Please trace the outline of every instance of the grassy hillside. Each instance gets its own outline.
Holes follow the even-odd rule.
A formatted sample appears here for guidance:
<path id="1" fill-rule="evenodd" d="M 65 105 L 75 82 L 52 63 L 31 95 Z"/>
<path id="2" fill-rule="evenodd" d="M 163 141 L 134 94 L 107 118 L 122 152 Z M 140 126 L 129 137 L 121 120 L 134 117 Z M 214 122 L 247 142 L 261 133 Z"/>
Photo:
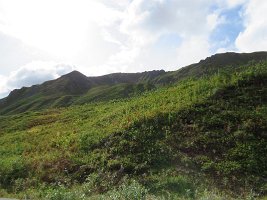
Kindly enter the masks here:
<path id="1" fill-rule="evenodd" d="M 8 96 L 0 101 L 0 114 L 4 115 L 21 113 L 27 111 L 38 111 L 44 109 L 51 108 L 66 107 L 74 104 L 81 104 L 98 101 L 105 101 L 113 99 L 126 98 L 155 88 L 155 84 L 149 83 L 156 78 L 166 73 L 165 71 L 161 70 L 159 71 L 151 71 L 139 73 L 118 73 L 95 77 L 87 77 L 79 72 L 74 71 L 59 78 L 54 80 L 48 81 L 42 84 L 13 90 Z"/>
<path id="2" fill-rule="evenodd" d="M 259 62 L 247 66 L 231 67 L 208 76 L 197 78 L 191 77 L 176 84 L 167 86 L 126 99 L 97 102 L 57 109 L 50 109 L 38 112 L 29 111 L 24 113 L 0 117 L 0 194 L 7 196 L 23 197 L 28 196 L 34 199 L 181 199 L 244 199 L 266 194 L 267 162 L 266 156 L 267 150 L 267 62 Z M 99 97 L 96 92 L 94 97 Z"/>
<path id="3" fill-rule="evenodd" d="M 175 71 L 166 72 L 162 70 L 156 71 L 151 71 L 139 73 L 117 73 L 94 77 L 87 77 L 79 72 L 74 71 L 55 80 L 48 81 L 40 85 L 35 85 L 31 87 L 25 87 L 12 91 L 9 96 L 1 100 L 0 101 L 0 115 L 16 114 L 28 111 L 39 111 L 43 109 L 65 107 L 72 105 L 76 105 L 95 102 L 101 102 L 118 99 L 127 98 L 164 86 L 169 86 L 188 78 L 198 78 L 212 75 L 220 71 L 237 68 L 240 66 L 253 62 L 258 62 L 267 59 L 267 52 L 255 52 L 253 53 L 245 53 L 241 54 L 237 53 L 229 53 L 217 54 L 200 61 L 200 62 Z"/>

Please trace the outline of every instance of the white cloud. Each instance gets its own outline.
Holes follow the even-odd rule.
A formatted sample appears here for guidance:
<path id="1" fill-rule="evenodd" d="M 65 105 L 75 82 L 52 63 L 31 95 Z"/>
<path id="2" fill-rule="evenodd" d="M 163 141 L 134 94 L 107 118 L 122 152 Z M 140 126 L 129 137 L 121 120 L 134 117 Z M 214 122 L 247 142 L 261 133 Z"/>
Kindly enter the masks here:
<path id="1" fill-rule="evenodd" d="M 7 77 L 0 75 L 0 81 L 1 79 L 0 84 L 0 98 L 8 95 L 9 90 L 8 89 L 6 85 L 7 79 Z"/>
<path id="2" fill-rule="evenodd" d="M 128 36 L 122 43 L 123 44 L 120 51 L 110 57 L 108 64 L 112 66 L 118 64 L 124 66 L 124 69 L 128 70 L 136 69 L 136 71 L 142 70 L 146 69 L 153 64 L 155 69 L 160 66 L 164 66 L 164 60 L 158 60 L 155 55 L 151 47 L 159 40 L 162 35 L 166 35 L 173 33 L 182 39 L 182 45 L 177 47 L 171 52 L 166 47 L 162 49 L 162 54 L 172 60 L 165 61 L 165 65 L 168 64 L 168 69 L 177 69 L 177 66 L 181 66 L 195 62 L 202 56 L 207 56 L 210 54 L 209 47 L 209 35 L 221 21 L 219 13 L 215 11 L 211 11 L 210 7 L 213 5 L 213 1 L 207 0 L 193 2 L 178 0 L 153 0 L 149 1 L 141 0 L 136 0 L 131 2 L 131 3 L 124 13 L 124 16 L 119 26 L 118 26 L 121 32 Z M 190 48 L 195 48 L 194 52 L 196 55 L 182 53 L 183 51 L 189 53 L 194 51 Z M 177 53 L 171 59 L 165 52 L 170 54 Z M 158 65 L 154 63 L 154 59 L 158 61 Z M 185 43 L 190 45 L 190 47 L 186 47 Z M 149 54 L 150 59 L 146 59 Z"/>
<path id="3" fill-rule="evenodd" d="M 185 40 L 177 51 L 178 53 L 178 57 L 180 60 L 181 66 L 186 66 L 184 65 L 192 64 L 192 60 L 194 62 L 197 62 L 202 59 L 206 57 L 210 54 L 209 46 L 210 46 L 208 41 L 204 36 L 204 38 L 196 36 L 194 36 L 189 39 Z"/>
<path id="4" fill-rule="evenodd" d="M 2 76 L 0 75 L 1 82 L 0 87 L 0 97 L 3 96 L 7 95 L 7 93 L 14 89 L 23 87 L 24 86 L 31 86 L 35 84 L 40 84 L 48 80 L 51 80 L 57 78 L 62 75 L 72 71 L 75 68 L 72 65 L 60 64 L 53 62 L 36 61 L 23 66 L 16 70 L 11 72 L 8 76 Z"/>
<path id="5" fill-rule="evenodd" d="M 56 0 L 58 1 L 48 0 L 44 1 L 28 0 L 23 1 L 17 0 L 8 1 L 4 0 L 0 0 L 0 3 L 3 8 L 3 16 L 1 20 L 3 20 L 5 24 L 0 25 L 0 30 L 17 38 L 18 38 L 27 44 L 41 49 L 58 56 L 67 61 L 73 61 L 79 52 L 85 42 L 88 42 L 88 37 L 95 36 L 98 30 L 96 30 L 94 25 L 103 26 L 113 23 L 119 16 L 120 12 L 112 8 L 108 8 L 104 4 L 100 3 L 96 0 L 91 1 L 83 0 L 74 1 L 72 0 Z M 97 50 L 97 46 L 93 47 Z"/>
<path id="6" fill-rule="evenodd" d="M 82 51 L 75 62 L 79 66 L 84 66 L 79 69 L 89 75 L 99 75 L 112 72 L 132 72 L 156 69 L 160 69 L 162 66 L 166 69 L 176 69 L 180 66 L 194 62 L 201 56 L 206 56 L 210 55 L 209 46 L 208 42 L 210 33 L 222 22 L 217 11 L 211 11 L 210 7 L 213 5 L 213 1 L 209 0 L 198 1 L 193 4 L 189 2 L 180 0 L 150 0 L 152 1 L 139 0 L 129 1 L 125 0 L 116 13 L 111 6 L 114 20 L 104 23 L 95 25 L 96 35 L 91 30 L 91 39 L 88 38 Z M 183 46 L 176 45 L 176 48 L 163 47 L 159 50 L 155 50 L 155 44 L 159 41 L 162 36 L 170 34 L 177 35 L 177 37 L 182 39 L 181 44 L 192 43 L 193 40 L 196 46 L 191 48 L 196 48 L 197 55 L 189 55 L 180 57 Z M 114 6 L 115 1 L 111 1 L 108 5 L 112 4 Z M 123 4 L 125 9 L 120 9 Z M 83 56 L 86 51 L 88 56 Z M 87 62 L 90 67 L 86 67 Z M 204 43 L 206 45 L 197 45 Z M 103 3 L 108 1 L 102 0 Z M 182 59 L 186 58 L 186 62 Z"/>
<path id="7" fill-rule="evenodd" d="M 239 34 L 239 35 L 236 40 L 236 46 L 239 50 L 244 52 L 259 51 L 267 50 L 267 11 L 266 13 L 267 7 L 267 1 L 257 0 L 250 0 L 246 7 L 244 14 L 244 22 L 245 30 Z"/>
<path id="8" fill-rule="evenodd" d="M 197 1 L 193 3 L 189 1 L 175 0 L 153 0 L 149 1 L 141 0 L 134 0 L 130 5 L 126 11 L 125 17 L 122 23 L 122 31 L 132 35 L 134 39 L 139 39 L 143 42 L 147 42 L 161 34 L 168 32 L 178 32 L 181 36 L 200 34 L 206 34 L 206 31 L 210 29 L 210 15 L 216 18 L 216 13 L 210 13 L 210 8 L 213 2 L 209 0 Z"/>
<path id="9" fill-rule="evenodd" d="M 119 71 L 141 71 L 148 70 L 150 66 L 156 68 L 158 67 L 155 60 L 159 62 L 159 65 L 174 69 L 178 66 L 196 61 L 197 56 L 190 55 L 186 63 L 180 58 L 176 58 L 181 54 L 176 54 L 182 46 L 178 45 L 170 51 L 167 46 L 161 49 L 162 58 L 168 57 L 168 62 L 152 58 L 160 55 L 152 48 L 163 35 L 175 34 L 183 40 L 180 45 L 186 43 L 191 43 L 192 39 L 198 44 L 205 43 L 209 46 L 208 41 L 210 33 L 215 29 L 220 21 L 219 12 L 211 9 L 216 3 L 212 0 L 193 1 L 173 0 L 123 0 L 119 1 L 111 0 L 94 0 L 90 1 L 84 0 L 59 0 L 55 1 L 51 0 L 44 1 L 28 0 L 23 1 L 17 0 L 0 0 L 0 3 L 3 11 L 0 17 L 5 23 L 0 26 L 0 30 L 17 38 L 25 43 L 39 48 L 61 58 L 57 60 L 66 63 L 74 63 L 79 66 L 81 71 L 90 73 L 86 75 L 96 75 Z M 197 45 L 198 55 L 210 55 L 209 48 L 201 49 L 202 45 Z M 169 57 L 165 52 L 173 55 L 173 58 Z M 196 41 L 198 37 L 202 41 Z M 151 59 L 147 58 L 151 55 Z"/>
<path id="10" fill-rule="evenodd" d="M 58 59 L 54 56 L 49 55 L 49 54 L 38 49 L 25 44 L 20 40 L 13 37 L 0 32 L 0 53 L 1 57 L 0 62 L 0 72 L 1 74 L 6 75 L 11 71 L 15 70 L 19 67 L 25 65 L 33 60 L 44 60 L 48 59 L 52 60 L 56 60 Z"/>
<path id="11" fill-rule="evenodd" d="M 243 4 L 248 2 L 248 0 L 226 0 L 227 6 L 230 8 L 232 8 Z"/>
<path id="12" fill-rule="evenodd" d="M 15 45 L 6 52 L 4 43 L 0 40 L 0 51 L 8 55 L 0 63 L 0 74 L 4 75 L 2 66 L 9 68 L 9 72 L 18 71 L 18 67 L 37 60 L 45 62 L 52 60 L 56 63 L 74 63 L 79 71 L 88 75 L 100 75 L 115 72 L 132 72 L 156 69 L 162 69 L 173 70 L 204 58 L 217 51 L 226 51 L 219 45 L 215 47 L 214 41 L 210 41 L 210 36 L 220 23 L 224 23 L 223 11 L 232 9 L 241 5 L 247 5 L 249 0 L 187 0 L 119 0 L 56 0 L 39 1 L 33 0 L 0 0 L 0 30 L 12 38 L 17 38 L 22 44 Z M 256 19 L 251 17 L 253 10 L 248 9 L 245 16 L 246 22 L 246 30 L 239 37 L 236 43 L 239 49 L 249 49 L 252 45 L 260 42 L 264 46 L 265 21 L 257 26 Z M 37 51 L 31 49 L 29 54 L 25 53 L 24 45 L 33 47 L 52 54 L 51 57 L 35 55 Z M 251 41 L 255 32 L 253 26 L 258 28 L 259 40 Z M 251 0 L 249 8 L 253 4 L 266 4 L 256 0 Z M 46 78 L 52 77 L 50 73 L 40 70 Z M 263 15 L 264 6 L 257 15 Z M 29 83 L 23 79 L 18 79 L 22 83 Z M 224 42 L 217 41 L 216 45 Z"/>
<path id="13" fill-rule="evenodd" d="M 216 6 L 218 10 L 231 9 L 236 8 L 238 6 L 243 6 L 249 1 L 251 0 L 214 0 L 214 2 L 215 2 L 217 6 Z"/>
<path id="14" fill-rule="evenodd" d="M 106 5 L 109 6 L 122 9 L 123 10 L 130 4 L 132 0 L 118 0 L 120 1 L 116 0 L 97 0 L 100 1 Z"/>

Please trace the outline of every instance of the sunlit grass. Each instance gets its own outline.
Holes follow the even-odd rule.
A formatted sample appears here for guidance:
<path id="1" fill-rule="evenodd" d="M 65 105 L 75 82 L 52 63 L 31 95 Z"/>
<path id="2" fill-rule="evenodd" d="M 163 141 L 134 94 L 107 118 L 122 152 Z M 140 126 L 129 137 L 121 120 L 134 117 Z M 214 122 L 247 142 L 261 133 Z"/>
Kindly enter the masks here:
<path id="1" fill-rule="evenodd" d="M 15 180 L 26 178 L 36 180 L 37 184 L 28 181 L 29 187 L 41 187 L 42 182 L 53 183 L 56 181 L 60 182 L 68 181 L 69 173 L 64 171 L 64 167 L 73 169 L 74 170 L 81 165 L 89 165 L 93 168 L 109 167 L 111 169 L 118 167 L 121 161 L 120 158 L 115 159 L 110 157 L 108 150 L 104 147 L 94 148 L 100 141 L 115 133 L 122 133 L 132 128 L 136 124 L 145 122 L 153 119 L 157 119 L 161 120 L 161 116 L 167 116 L 170 122 L 173 122 L 177 112 L 184 110 L 194 109 L 195 105 L 204 103 L 213 95 L 220 90 L 229 86 L 234 86 L 238 85 L 239 81 L 243 81 L 255 76 L 267 74 L 267 70 L 266 63 L 228 72 L 221 72 L 214 75 L 199 79 L 188 79 L 183 81 L 178 84 L 166 87 L 127 99 L 116 100 L 72 106 L 67 108 L 53 109 L 36 112 L 30 112 L 7 116 L 0 116 L 0 176 L 1 180 L 5 180 L 6 185 L 2 184 L 4 188 L 10 183 L 11 191 Z M 169 176 L 161 181 L 159 176 L 157 183 L 153 186 L 155 191 L 157 190 L 171 193 L 170 188 L 178 188 L 176 192 L 179 193 L 174 197 L 185 198 L 193 198 L 194 195 L 201 195 L 196 192 L 196 187 L 183 176 L 173 177 Z M 112 190 L 106 197 L 111 199 L 117 195 L 119 199 L 123 199 L 125 195 L 132 195 L 130 190 L 137 188 L 138 192 L 146 191 L 138 182 L 137 185 L 129 185 Z M 64 195 L 71 197 L 84 194 L 75 194 L 67 188 L 52 189 L 47 195 L 48 199 L 66 199 Z M 203 199 L 224 199 L 215 193 L 209 191 L 201 193 Z M 206 162 L 202 170 L 209 168 L 213 163 L 209 164 L 204 157 L 200 157 L 201 162 Z M 133 164 L 131 158 L 121 156 L 123 163 Z M 263 116 L 266 111 L 263 107 L 259 107 L 258 112 Z M 153 195 L 148 192 L 144 192 L 147 199 L 153 199 Z M 222 168 L 229 167 L 229 161 L 228 165 L 219 165 L 215 167 Z M 131 141 L 126 141 L 126 145 L 132 144 Z M 140 169 L 144 166 L 139 165 Z M 119 152 L 119 149 L 113 149 Z M 53 177 L 56 173 L 57 177 Z M 136 129 L 133 132 L 141 129 Z"/>

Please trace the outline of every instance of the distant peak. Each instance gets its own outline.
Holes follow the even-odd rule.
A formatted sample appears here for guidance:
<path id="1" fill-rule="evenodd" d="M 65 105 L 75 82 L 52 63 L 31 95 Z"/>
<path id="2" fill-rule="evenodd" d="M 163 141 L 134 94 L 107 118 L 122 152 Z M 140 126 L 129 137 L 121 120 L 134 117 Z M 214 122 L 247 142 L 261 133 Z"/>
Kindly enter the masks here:
<path id="1" fill-rule="evenodd" d="M 80 72 L 76 70 L 75 70 L 65 75 L 81 75 L 86 76 Z"/>
<path id="2" fill-rule="evenodd" d="M 86 78 L 88 77 L 78 71 L 75 70 L 71 72 L 62 76 L 62 77 L 77 78 Z"/>

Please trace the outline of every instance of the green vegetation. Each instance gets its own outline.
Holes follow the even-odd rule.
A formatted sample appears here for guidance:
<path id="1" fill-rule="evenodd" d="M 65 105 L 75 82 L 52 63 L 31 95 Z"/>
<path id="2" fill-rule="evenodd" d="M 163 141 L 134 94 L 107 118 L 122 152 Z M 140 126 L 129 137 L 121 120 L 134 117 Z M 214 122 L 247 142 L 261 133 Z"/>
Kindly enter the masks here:
<path id="1" fill-rule="evenodd" d="M 189 78 L 199 78 L 216 74 L 219 71 L 228 69 L 230 73 L 231 70 L 247 64 L 253 61 L 256 63 L 267 59 L 267 52 L 256 52 L 252 53 L 245 53 L 241 54 L 235 53 L 229 53 L 217 54 L 200 61 L 200 62 L 180 69 L 176 71 L 165 72 L 164 70 L 152 71 L 137 73 L 117 73 L 96 77 L 87 77 L 79 72 L 74 71 L 55 80 L 48 81 L 40 85 L 35 85 L 31 87 L 25 87 L 12 91 L 9 96 L 1 100 L 0 101 L 0 115 L 16 114 L 28 111 L 39 111 L 43 109 L 65 107 L 73 105 L 78 105 L 95 102 L 105 102 L 111 100 L 117 100 L 131 97 L 165 86 L 172 85 Z"/>
<path id="2" fill-rule="evenodd" d="M 236 67 L 229 66 L 205 76 L 197 77 L 191 76 L 174 84 L 151 90 L 145 90 L 143 85 L 131 95 L 115 98 L 120 92 L 121 86 L 112 86 L 113 90 L 102 85 L 100 90 L 109 91 L 110 98 L 81 105 L 74 105 L 64 108 L 51 108 L 46 110 L 32 111 L 0 117 L 0 196 L 36 199 L 166 199 L 249 199 L 263 198 L 267 191 L 267 134 L 267 61 L 262 62 L 252 62 L 247 65 Z M 100 89 L 91 90 L 89 96 L 98 99 Z M 124 88 L 133 88 L 137 86 L 123 84 Z M 60 100 L 65 102 L 65 97 Z"/>

